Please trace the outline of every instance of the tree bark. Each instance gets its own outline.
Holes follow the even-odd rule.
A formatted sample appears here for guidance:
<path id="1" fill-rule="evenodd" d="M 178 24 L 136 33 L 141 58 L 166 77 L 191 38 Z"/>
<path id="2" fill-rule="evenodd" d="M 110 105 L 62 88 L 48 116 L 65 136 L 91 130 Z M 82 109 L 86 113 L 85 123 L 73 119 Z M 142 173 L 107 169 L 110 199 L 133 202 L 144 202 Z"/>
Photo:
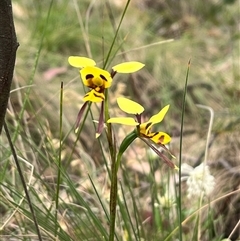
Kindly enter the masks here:
<path id="1" fill-rule="evenodd" d="M 12 81 L 17 49 L 19 45 L 17 41 L 13 18 L 11 0 L 1 0 L 0 7 L 0 135 L 1 133 L 4 120 L 7 106 L 9 97 L 10 89 Z"/>

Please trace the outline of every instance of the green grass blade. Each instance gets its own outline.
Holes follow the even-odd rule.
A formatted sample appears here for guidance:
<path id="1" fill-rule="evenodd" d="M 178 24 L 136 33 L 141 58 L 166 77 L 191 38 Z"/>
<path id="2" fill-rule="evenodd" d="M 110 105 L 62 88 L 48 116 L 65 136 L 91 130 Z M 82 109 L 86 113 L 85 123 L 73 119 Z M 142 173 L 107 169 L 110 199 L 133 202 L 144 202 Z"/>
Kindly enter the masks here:
<path id="1" fill-rule="evenodd" d="M 59 196 L 61 180 L 61 167 L 62 159 L 61 161 L 62 149 L 62 138 L 63 134 L 62 132 L 62 128 L 63 106 L 63 82 L 61 82 L 60 100 L 60 111 L 59 118 L 60 122 L 59 133 L 59 148 L 58 165 L 57 182 L 56 186 L 55 203 L 55 225 L 56 223 L 55 230 L 55 239 L 57 236 L 57 227 L 58 219 L 59 201 Z"/>
<path id="2" fill-rule="evenodd" d="M 115 33 L 113 40 L 107 55 L 105 60 L 104 63 L 103 69 L 104 67 L 105 69 L 109 61 L 113 48 L 114 45 L 116 41 L 121 25 L 124 18 L 130 2 L 132 1 L 130 0 L 128 0 L 123 11 L 121 18 Z"/>
<path id="3" fill-rule="evenodd" d="M 33 205 L 33 204 L 30 197 L 26 182 L 25 181 L 21 167 L 19 163 L 17 155 L 15 151 L 15 149 L 13 145 L 9 131 L 5 121 L 4 122 L 4 128 L 6 135 L 8 139 L 12 154 L 15 161 L 16 167 L 17 165 L 17 170 L 19 174 L 21 181 L 21 182 L 23 186 L 24 192 L 26 196 L 27 201 L 31 212 L 30 212 L 35 226 L 39 241 L 42 241 L 42 239 L 40 231 L 38 224 L 38 220 L 37 220 Z"/>
<path id="4" fill-rule="evenodd" d="M 182 102 L 181 122 L 180 133 L 180 138 L 179 157 L 179 195 L 178 202 L 179 228 L 179 240 L 182 241 L 183 234 L 182 225 L 182 197 L 181 178 L 181 173 L 182 155 L 183 136 L 183 133 L 184 119 L 185 113 L 186 97 L 187 93 L 188 79 L 190 67 L 190 61 L 189 59 L 186 76 L 185 85 Z"/>

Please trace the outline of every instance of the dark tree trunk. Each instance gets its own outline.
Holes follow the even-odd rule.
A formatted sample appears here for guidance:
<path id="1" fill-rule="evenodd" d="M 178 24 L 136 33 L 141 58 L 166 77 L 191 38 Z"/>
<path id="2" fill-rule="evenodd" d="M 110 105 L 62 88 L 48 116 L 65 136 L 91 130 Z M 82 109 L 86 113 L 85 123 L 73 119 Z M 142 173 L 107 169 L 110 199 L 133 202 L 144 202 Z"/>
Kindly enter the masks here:
<path id="1" fill-rule="evenodd" d="M 11 0 L 0 0 L 0 135 L 1 133 L 4 120 L 7 106 L 9 95 L 11 85 L 12 81 L 15 62 L 16 54 L 17 49 L 19 45 L 17 41 L 12 12 L 12 7 Z"/>

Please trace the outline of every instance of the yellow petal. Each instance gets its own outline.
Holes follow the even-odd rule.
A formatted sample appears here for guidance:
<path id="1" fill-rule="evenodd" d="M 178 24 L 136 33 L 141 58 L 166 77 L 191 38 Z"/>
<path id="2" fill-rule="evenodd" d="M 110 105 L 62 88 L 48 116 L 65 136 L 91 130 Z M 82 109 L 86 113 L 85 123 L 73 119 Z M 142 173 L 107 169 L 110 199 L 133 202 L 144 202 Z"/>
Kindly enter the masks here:
<path id="1" fill-rule="evenodd" d="M 96 62 L 95 61 L 91 59 L 86 57 L 70 56 L 68 59 L 69 64 L 74 67 L 79 68 L 83 68 L 87 66 L 95 66 L 96 64 Z"/>
<path id="2" fill-rule="evenodd" d="M 150 131 L 150 129 L 152 125 L 151 123 L 146 122 L 141 124 L 140 125 L 139 130 L 141 134 L 147 136 L 149 131 Z"/>
<path id="3" fill-rule="evenodd" d="M 168 110 L 170 105 L 168 105 L 164 107 L 158 114 L 154 115 L 149 119 L 148 123 L 152 123 L 153 124 L 161 122 L 166 114 Z"/>
<path id="4" fill-rule="evenodd" d="M 145 65 L 139 62 L 131 61 L 133 62 L 126 62 L 116 65 L 112 68 L 113 70 L 119 73 L 132 73 L 137 71 L 144 67 Z"/>
<path id="5" fill-rule="evenodd" d="M 84 84 L 85 85 L 91 88 L 93 88 L 97 86 L 103 86 L 104 88 L 108 88 L 111 86 L 112 82 L 112 78 L 109 72 L 100 68 L 91 66 L 88 66 L 80 70 L 80 74 Z"/>
<path id="6" fill-rule="evenodd" d="M 153 140 L 154 142 L 158 144 L 162 144 L 164 145 L 170 142 L 171 141 L 171 137 L 167 134 L 163 132 L 156 132 L 158 133 L 153 133 L 149 134 L 149 138 Z"/>
<path id="7" fill-rule="evenodd" d="M 139 104 L 133 101 L 123 97 L 119 97 L 118 99 L 117 97 L 117 102 L 119 106 L 120 109 L 129 114 L 140 114 L 144 111 L 144 107 L 143 107 Z"/>
<path id="8" fill-rule="evenodd" d="M 121 117 L 117 118 L 119 117 L 113 117 L 115 118 L 111 118 L 106 122 L 109 123 L 114 123 L 128 125 L 133 126 L 137 126 L 139 123 L 134 120 L 133 118 L 129 117 L 125 117 L 119 118 Z"/>
<path id="9" fill-rule="evenodd" d="M 93 89 L 90 91 L 85 95 L 83 100 L 86 102 L 86 101 L 95 102 L 102 102 L 105 98 L 104 94 L 102 93 L 97 92 L 97 91 Z"/>

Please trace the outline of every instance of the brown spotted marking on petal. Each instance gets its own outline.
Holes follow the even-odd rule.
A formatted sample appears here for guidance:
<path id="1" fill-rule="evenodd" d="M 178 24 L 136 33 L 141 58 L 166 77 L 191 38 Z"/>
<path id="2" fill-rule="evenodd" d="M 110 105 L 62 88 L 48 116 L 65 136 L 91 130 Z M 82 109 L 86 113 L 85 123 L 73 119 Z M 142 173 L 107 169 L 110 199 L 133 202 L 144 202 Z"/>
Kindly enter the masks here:
<path id="1" fill-rule="evenodd" d="M 160 136 L 160 138 L 158 140 L 158 141 L 160 144 L 164 142 L 164 140 L 165 136 L 164 135 Z"/>
<path id="2" fill-rule="evenodd" d="M 147 123 L 145 130 L 146 130 L 152 125 L 151 121 L 150 123 Z M 146 134 L 148 134 L 146 135 L 150 134 L 150 129 L 149 129 Z"/>
<path id="3" fill-rule="evenodd" d="M 107 80 L 105 76 L 101 74 L 100 73 L 100 77 L 107 82 Z"/>
<path id="4" fill-rule="evenodd" d="M 91 74 L 87 74 L 86 77 L 87 80 L 92 78 L 95 77 Z"/>
<path id="5" fill-rule="evenodd" d="M 98 95 L 98 94 L 94 92 L 94 96 L 98 98 L 102 98 L 100 99 L 104 100 L 104 96 L 100 95 Z"/>

